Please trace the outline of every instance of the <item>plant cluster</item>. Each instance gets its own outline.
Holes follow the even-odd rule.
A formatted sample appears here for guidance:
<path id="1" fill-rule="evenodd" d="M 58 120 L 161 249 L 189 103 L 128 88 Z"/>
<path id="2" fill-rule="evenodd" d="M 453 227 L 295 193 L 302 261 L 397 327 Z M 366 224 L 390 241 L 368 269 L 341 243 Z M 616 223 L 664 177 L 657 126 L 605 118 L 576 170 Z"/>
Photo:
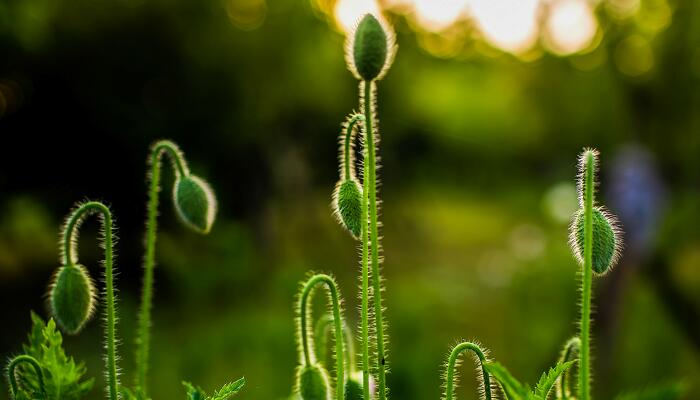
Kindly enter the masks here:
<path id="1" fill-rule="evenodd" d="M 117 300 L 115 292 L 115 225 L 110 208 L 98 201 L 81 202 L 69 213 L 61 234 L 61 266 L 57 269 L 49 286 L 48 302 L 52 318 L 47 323 L 32 312 L 33 326 L 23 352 L 9 361 L 7 371 L 11 397 L 16 400 L 79 400 L 92 388 L 93 379 L 85 380 L 86 367 L 66 355 L 63 349 L 61 333 L 56 330 L 57 325 L 67 334 L 78 334 L 95 313 L 97 298 L 101 297 L 104 325 L 106 395 L 107 399 L 149 400 L 147 380 L 150 344 L 151 312 L 153 296 L 153 272 L 155 265 L 155 253 L 160 185 L 163 154 L 168 156 L 175 174 L 172 196 L 174 207 L 181 222 L 193 231 L 204 234 L 208 233 L 214 223 L 217 207 L 215 195 L 208 183 L 190 172 L 183 154 L 174 142 L 163 140 L 152 145 L 149 161 L 149 181 L 142 299 L 138 319 L 136 363 L 137 374 L 133 389 L 120 383 L 117 348 L 119 342 L 117 332 Z M 78 261 L 78 238 L 81 225 L 92 215 L 99 215 L 101 224 L 101 246 L 105 252 L 102 263 L 104 287 L 99 296 L 87 267 Z M 183 381 L 188 400 L 225 400 L 239 392 L 246 382 L 242 378 L 225 386 L 208 397 L 203 390 Z"/>
<path id="2" fill-rule="evenodd" d="M 305 400 L 385 400 L 389 397 L 386 377 L 388 370 L 387 345 L 387 324 L 383 317 L 384 309 L 382 298 L 384 291 L 380 265 L 382 261 L 377 181 L 379 134 L 376 105 L 377 83 L 385 75 L 392 63 L 396 48 L 393 35 L 387 23 L 368 13 L 358 23 L 346 43 L 346 59 L 349 69 L 359 81 L 359 113 L 352 113 L 343 125 L 339 149 L 340 178 L 333 193 L 333 211 L 338 221 L 360 245 L 361 288 L 360 299 L 361 325 L 359 329 L 359 376 L 350 361 L 355 359 L 353 338 L 348 336 L 338 287 L 331 276 L 320 274 L 312 275 L 303 286 L 297 308 L 298 320 L 299 364 L 293 398 Z M 490 359 L 486 350 L 476 342 L 461 342 L 452 349 L 445 366 L 443 399 L 456 400 L 457 372 L 461 355 L 466 352 L 472 353 L 478 368 L 480 398 L 491 400 L 499 395 L 510 400 L 529 400 L 566 399 L 591 400 L 591 302 L 593 278 L 607 273 L 619 260 L 622 244 L 621 231 L 615 217 L 595 200 L 598 151 L 585 148 L 579 159 L 578 193 L 579 209 L 572 218 L 569 241 L 575 258 L 580 265 L 581 289 L 580 332 L 565 344 L 561 357 L 555 365 L 543 374 L 533 389 L 517 380 L 500 364 Z M 320 318 L 315 331 L 310 320 L 309 295 L 318 286 L 328 289 L 330 312 Z M 619 399 L 678 399 L 683 391 L 683 385 L 675 384 L 619 396 Z M 335 343 L 335 369 L 332 380 L 325 364 L 327 326 L 334 325 Z M 361 163 L 355 160 L 355 153 L 361 154 Z M 361 148 L 355 151 L 356 141 Z M 361 165 L 360 174 L 355 170 Z M 314 341 L 308 338 L 315 334 Z"/>
<path id="3" fill-rule="evenodd" d="M 381 273 L 382 253 L 379 214 L 381 201 L 378 194 L 379 134 L 376 105 L 377 85 L 391 66 L 396 50 L 393 34 L 388 25 L 373 15 L 367 14 L 359 22 L 347 41 L 347 65 L 359 82 L 359 112 L 353 112 L 343 125 L 339 140 L 340 178 L 333 192 L 333 211 L 337 220 L 360 245 L 360 314 L 358 363 L 355 352 L 354 335 L 344 316 L 342 295 L 334 278 L 326 274 L 314 274 L 302 285 L 297 304 L 297 337 L 299 357 L 293 399 L 312 400 L 385 400 L 390 396 L 386 378 L 389 370 L 387 347 L 388 337 L 382 298 L 384 291 Z M 61 264 L 50 284 L 49 301 L 52 318 L 47 322 L 32 313 L 33 326 L 22 354 L 11 359 L 6 369 L 12 399 L 81 399 L 90 389 L 94 381 L 85 378 L 85 366 L 65 355 L 57 325 L 67 334 L 78 334 L 94 313 L 98 296 L 103 310 L 106 388 L 107 399 L 149 400 L 148 370 L 154 267 L 162 157 L 169 157 L 175 176 L 172 198 L 177 215 L 185 226 L 198 233 L 208 233 L 216 217 L 216 197 L 206 181 L 192 174 L 181 151 L 171 141 L 158 141 L 151 148 L 142 299 L 138 319 L 135 384 L 132 389 L 120 383 L 117 350 L 117 302 L 115 293 L 114 224 L 111 209 L 96 200 L 81 203 L 69 214 L 61 236 Z M 501 396 L 509 400 L 591 399 L 591 325 L 592 287 L 594 278 L 604 275 L 614 266 L 620 256 L 621 232 L 615 217 L 596 201 L 598 151 L 585 148 L 579 159 L 580 167 L 578 181 L 579 209 L 572 218 L 569 241 L 575 258 L 580 265 L 581 297 L 579 333 L 566 343 L 557 363 L 542 375 L 533 388 L 518 381 L 500 364 L 492 360 L 482 346 L 474 342 L 461 342 L 451 350 L 444 369 L 444 400 L 456 400 L 457 371 L 463 353 L 471 353 L 478 367 L 480 397 L 489 400 Z M 99 215 L 102 228 L 104 287 L 99 294 L 86 266 L 78 261 L 78 236 L 81 225 L 91 215 Z M 224 386 L 210 396 L 194 385 L 184 382 L 188 400 L 224 400 L 239 392 L 246 382 L 243 378 Z M 680 384 L 620 396 L 619 399 L 677 399 L 684 390 Z M 312 318 L 312 300 L 319 289 L 326 293 L 329 310 L 314 322 Z M 332 332 L 334 369 L 329 371 L 327 364 L 328 336 Z M 355 159 L 356 152 L 361 155 L 361 162 Z"/>

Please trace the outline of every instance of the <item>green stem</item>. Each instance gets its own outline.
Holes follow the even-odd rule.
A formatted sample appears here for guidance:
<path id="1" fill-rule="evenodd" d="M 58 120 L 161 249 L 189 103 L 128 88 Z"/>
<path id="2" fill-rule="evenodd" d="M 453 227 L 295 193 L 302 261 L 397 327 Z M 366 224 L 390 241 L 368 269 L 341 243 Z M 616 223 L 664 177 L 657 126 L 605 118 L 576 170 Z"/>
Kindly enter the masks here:
<path id="1" fill-rule="evenodd" d="M 11 360 L 7 368 L 8 379 L 10 384 L 12 398 L 15 399 L 19 390 L 18 387 L 15 370 L 18 365 L 22 363 L 29 363 L 35 371 L 41 392 L 42 395 L 46 396 L 46 390 L 44 380 L 43 372 L 39 363 L 35 358 L 28 355 L 20 355 Z"/>
<path id="2" fill-rule="evenodd" d="M 570 386 L 571 374 L 572 368 L 570 368 L 563 373 L 558 381 L 557 394 L 557 398 L 563 400 L 569 399 L 572 392 L 569 386 Z M 578 356 L 581 342 L 578 337 L 574 337 L 566 343 L 560 359 L 560 362 L 564 363 L 570 361 Z"/>
<path id="3" fill-rule="evenodd" d="M 305 284 L 301 295 L 299 307 L 300 319 L 300 324 L 299 328 L 301 336 L 303 356 L 305 365 L 309 366 L 312 365 L 312 360 L 309 342 L 309 330 L 307 313 L 309 313 L 309 299 L 312 292 L 316 285 L 321 284 L 325 284 L 329 290 L 335 330 L 336 362 L 336 400 L 344 400 L 344 386 L 345 376 L 344 365 L 345 361 L 342 317 L 338 289 L 336 283 L 330 276 L 323 274 L 318 274 L 311 277 Z"/>
<path id="4" fill-rule="evenodd" d="M 116 320 L 113 263 L 113 224 L 111 212 L 108 207 L 99 202 L 90 201 L 80 205 L 68 218 L 64 232 L 64 252 L 63 257 L 65 265 L 77 264 L 78 260 L 76 248 L 78 237 L 78 229 L 84 219 L 88 216 L 96 213 L 101 215 L 104 252 L 105 288 L 106 299 L 105 314 L 106 357 L 105 358 L 108 384 L 107 389 L 108 398 L 114 400 L 118 399 L 118 381 L 116 359 Z"/>
<path id="5" fill-rule="evenodd" d="M 350 119 L 347 123 L 346 129 L 344 137 L 343 160 L 344 179 L 349 180 L 353 176 L 352 172 L 353 168 L 352 145 L 356 130 L 355 129 L 357 122 L 366 120 L 362 114 L 353 114 Z"/>
<path id="6" fill-rule="evenodd" d="M 384 342 L 384 330 L 382 301 L 381 278 L 379 268 L 379 256 L 378 213 L 376 179 L 376 156 L 375 129 L 373 125 L 373 119 L 374 115 L 373 108 L 375 100 L 373 88 L 374 82 L 365 81 L 363 102 L 365 118 L 365 146 L 367 155 L 366 162 L 365 190 L 369 196 L 369 213 L 371 261 L 371 270 L 374 304 L 374 313 L 376 333 L 376 349 L 378 376 L 378 399 L 386 400 L 386 362 Z"/>
<path id="7" fill-rule="evenodd" d="M 318 360 L 325 361 L 326 359 L 327 336 L 334 321 L 331 315 L 325 314 L 317 321 L 314 331 L 314 344 L 317 357 Z M 355 370 L 355 366 L 354 343 L 353 334 L 347 323 L 343 322 L 345 345 L 345 356 L 347 375 L 352 376 Z"/>
<path id="8" fill-rule="evenodd" d="M 361 209 L 361 222 L 362 252 L 361 256 L 362 284 L 361 314 L 362 354 L 363 390 L 363 396 L 364 400 L 370 400 L 370 377 L 369 354 L 369 252 L 368 212 L 369 196 L 369 181 L 367 177 L 367 169 L 365 164 L 363 167 L 363 193 Z M 367 150 L 367 145 L 363 150 L 363 164 L 368 159 Z"/>
<path id="9" fill-rule="evenodd" d="M 481 365 L 484 390 L 486 400 L 492 400 L 490 377 L 484 366 L 486 358 L 481 348 L 477 344 L 470 342 L 462 342 L 453 348 L 448 360 L 446 376 L 446 385 L 445 400 L 454 400 L 455 373 L 457 361 L 462 352 L 469 350 L 475 353 L 479 359 Z"/>
<path id="10" fill-rule="evenodd" d="M 189 170 L 181 151 L 175 143 L 166 140 L 162 140 L 155 143 L 152 147 L 149 160 L 150 166 L 150 183 L 147 214 L 144 265 L 144 272 L 141 304 L 138 319 L 138 329 L 136 343 L 136 359 L 137 369 L 136 384 L 137 390 L 143 398 L 147 398 L 147 378 L 150 343 L 151 311 L 152 307 L 156 236 L 161 172 L 161 160 L 164 153 L 168 155 L 177 176 L 189 176 Z"/>
<path id="11" fill-rule="evenodd" d="M 579 358 L 579 400 L 590 400 L 590 343 L 592 275 L 593 216 L 594 188 L 595 158 L 593 151 L 588 151 L 584 153 L 584 174 L 583 178 L 584 212 L 584 260 L 583 267 L 580 336 L 581 344 Z"/>

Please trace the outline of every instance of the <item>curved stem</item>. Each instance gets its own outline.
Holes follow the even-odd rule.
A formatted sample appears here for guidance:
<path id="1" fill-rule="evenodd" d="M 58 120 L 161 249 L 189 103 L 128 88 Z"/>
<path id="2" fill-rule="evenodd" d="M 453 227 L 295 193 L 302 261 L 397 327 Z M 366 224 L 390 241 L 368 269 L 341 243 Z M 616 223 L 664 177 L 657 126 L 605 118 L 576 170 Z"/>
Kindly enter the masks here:
<path id="1" fill-rule="evenodd" d="M 118 381 L 116 361 L 116 320 L 113 263 L 114 254 L 113 247 L 113 226 L 112 215 L 108 207 L 102 203 L 94 201 L 89 201 L 78 206 L 68 218 L 64 232 L 64 264 L 78 264 L 78 257 L 72 253 L 77 253 L 76 248 L 78 236 L 78 229 L 84 219 L 92 214 L 101 214 L 104 253 L 105 297 L 105 341 L 106 356 L 105 358 L 108 384 L 107 389 L 108 397 L 112 400 L 116 400 L 118 396 Z"/>
<path id="2" fill-rule="evenodd" d="M 446 385 L 445 400 L 454 400 L 455 373 L 457 361 L 462 352 L 469 350 L 475 353 L 479 360 L 481 365 L 484 390 L 486 400 L 492 400 L 490 377 L 484 366 L 486 359 L 483 351 L 477 344 L 470 342 L 462 342 L 453 348 L 448 360 L 446 375 Z"/>
<path id="3" fill-rule="evenodd" d="M 352 171 L 353 171 L 352 143 L 355 136 L 356 131 L 355 127 L 358 122 L 366 120 L 362 114 L 353 114 L 348 121 L 346 127 L 344 138 L 342 155 L 343 159 L 344 180 L 350 180 L 353 175 Z"/>
<path id="4" fill-rule="evenodd" d="M 314 344 L 316 353 L 318 360 L 325 360 L 326 358 L 327 336 L 334 321 L 331 315 L 325 314 L 317 321 L 314 331 Z M 345 344 L 345 356 L 347 375 L 351 376 L 355 370 L 354 341 L 352 331 L 344 320 L 343 325 Z"/>
<path id="5" fill-rule="evenodd" d="M 560 359 L 562 363 L 570 361 L 577 357 L 580 349 L 581 340 L 577 337 L 572 338 L 566 343 Z M 572 392 L 570 388 L 571 368 L 570 368 L 562 374 L 557 384 L 557 398 L 563 400 L 568 399 Z"/>
<path id="6" fill-rule="evenodd" d="M 142 397 L 147 398 L 147 376 L 150 345 L 151 311 L 152 307 L 156 236 L 161 172 L 161 161 L 163 153 L 168 155 L 177 176 L 189 176 L 189 169 L 182 153 L 176 144 L 167 140 L 162 140 L 155 143 L 152 147 L 149 159 L 150 170 L 150 185 L 148 197 L 144 265 L 144 272 L 142 294 L 138 322 L 136 361 L 137 367 L 136 384 L 137 390 Z"/>
<path id="7" fill-rule="evenodd" d="M 365 146 L 367 158 L 365 160 L 365 192 L 368 192 L 369 200 L 369 213 L 372 285 L 374 301 L 374 312 L 376 335 L 376 349 L 378 376 L 378 399 L 386 400 L 386 361 L 384 341 L 384 331 L 382 297 L 381 278 L 379 268 L 379 252 L 378 213 L 376 179 L 376 156 L 375 129 L 373 125 L 374 112 L 373 107 L 375 101 L 373 87 L 375 82 L 364 82 L 364 93 L 363 102 L 365 118 Z"/>
<path id="8" fill-rule="evenodd" d="M 592 223 L 593 213 L 594 191 L 595 156 L 591 150 L 584 152 L 583 179 L 584 215 L 584 260 L 583 267 L 580 336 L 581 344 L 579 358 L 579 400 L 589 400 L 590 396 L 590 342 L 592 275 L 592 264 L 593 228 Z"/>
<path id="9" fill-rule="evenodd" d="M 19 389 L 17 384 L 15 370 L 18 365 L 22 363 L 29 363 L 35 371 L 41 392 L 45 397 L 46 393 L 43 372 L 39 363 L 35 358 L 28 355 L 20 355 L 11 360 L 7 368 L 8 379 L 10 384 L 11 392 L 13 398 L 16 398 Z"/>
<path id="10" fill-rule="evenodd" d="M 299 329 L 301 334 L 301 338 L 303 355 L 305 365 L 312 365 L 312 360 L 309 342 L 309 329 L 307 315 L 309 311 L 309 297 L 316 285 L 323 284 L 327 286 L 330 295 L 335 331 L 336 359 L 336 396 L 337 400 L 344 400 L 344 387 L 343 383 L 345 379 L 344 366 L 344 345 L 342 321 L 342 315 L 338 291 L 336 283 L 330 276 L 323 274 L 318 274 L 311 277 L 304 286 L 299 303 L 300 323 Z"/>

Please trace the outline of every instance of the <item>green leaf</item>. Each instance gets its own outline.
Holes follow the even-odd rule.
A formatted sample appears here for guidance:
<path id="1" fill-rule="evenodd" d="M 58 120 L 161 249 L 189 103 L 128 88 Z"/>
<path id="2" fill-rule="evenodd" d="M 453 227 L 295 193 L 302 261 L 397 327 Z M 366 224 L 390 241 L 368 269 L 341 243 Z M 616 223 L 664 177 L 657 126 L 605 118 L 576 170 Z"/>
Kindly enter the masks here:
<path id="1" fill-rule="evenodd" d="M 195 386 L 188 382 L 184 381 L 182 383 L 185 387 L 187 391 L 187 400 L 204 400 L 206 399 L 206 395 L 204 391 L 200 388 Z"/>
<path id="2" fill-rule="evenodd" d="M 685 393 L 687 388 L 685 384 L 678 382 L 662 384 L 634 392 L 630 392 L 617 396 L 615 400 L 674 400 L 681 399 Z"/>
<path id="3" fill-rule="evenodd" d="M 41 366 L 44 378 L 48 400 L 78 400 L 84 397 L 93 385 L 94 379 L 83 380 L 86 370 L 84 363 L 76 363 L 72 357 L 66 356 L 62 346 L 62 337 L 52 318 L 47 324 L 36 314 L 32 312 L 31 317 L 33 325 L 28 337 L 28 341 L 23 347 L 24 353 L 35 358 Z M 18 397 L 23 396 L 33 399 L 39 398 L 36 394 L 41 392 L 36 374 L 33 369 L 23 365 L 17 368 L 17 375 L 21 388 Z"/>
<path id="4" fill-rule="evenodd" d="M 488 362 L 484 364 L 484 366 L 489 374 L 493 376 L 500 384 L 509 400 L 525 400 L 529 398 L 530 390 L 525 386 L 524 386 L 508 372 L 506 368 L 499 363 L 495 362 Z"/>
<path id="5" fill-rule="evenodd" d="M 222 388 L 215 392 L 213 396 L 206 396 L 206 393 L 200 388 L 195 386 L 188 382 L 184 381 L 182 383 L 187 390 L 187 400 L 226 400 L 240 391 L 245 384 L 245 378 L 240 378 L 239 380 L 226 384 Z"/>
<path id="6" fill-rule="evenodd" d="M 208 399 L 213 400 L 226 400 L 240 391 L 246 382 L 245 378 L 241 378 L 234 382 L 229 383 L 223 386 L 220 390 L 216 391 L 214 395 Z"/>
<path id="7" fill-rule="evenodd" d="M 572 360 L 573 361 L 563 362 L 565 363 L 559 362 L 546 373 L 543 373 L 538 382 L 535 388 L 534 394 L 537 399 L 546 400 L 552 388 L 556 382 L 560 375 L 570 368 L 576 361 Z"/>

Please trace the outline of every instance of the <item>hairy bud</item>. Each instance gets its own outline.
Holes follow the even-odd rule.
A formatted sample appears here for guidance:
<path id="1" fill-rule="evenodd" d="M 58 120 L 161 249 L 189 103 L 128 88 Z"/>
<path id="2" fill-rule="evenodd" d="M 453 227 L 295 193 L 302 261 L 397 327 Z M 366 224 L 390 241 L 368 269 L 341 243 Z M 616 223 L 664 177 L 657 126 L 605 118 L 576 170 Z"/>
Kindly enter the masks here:
<path id="1" fill-rule="evenodd" d="M 620 240 L 617 225 L 613 216 L 600 208 L 593 208 L 592 269 L 597 274 L 603 274 L 613 267 L 619 257 Z M 574 217 L 570 230 L 572 248 L 574 255 L 580 263 L 583 263 L 584 235 L 584 215 L 583 210 L 579 210 Z"/>
<path id="2" fill-rule="evenodd" d="M 197 176 L 191 175 L 179 177 L 174 185 L 173 198 L 176 211 L 183 223 L 192 229 L 200 233 L 205 234 L 209 232 L 215 219 L 217 207 L 216 199 L 213 191 L 207 182 Z"/>
<path id="3" fill-rule="evenodd" d="M 302 366 L 298 374 L 298 381 L 299 393 L 302 400 L 330 400 L 329 378 L 327 373 L 324 368 L 317 364 Z"/>
<path id="4" fill-rule="evenodd" d="M 59 268 L 55 275 L 50 290 L 50 305 L 53 316 L 66 333 L 73 334 L 79 332 L 92 315 L 94 308 L 95 292 L 94 285 L 83 265 L 67 265 Z"/>
<path id="5" fill-rule="evenodd" d="M 360 21 L 355 30 L 352 40 L 352 48 L 347 50 L 352 52 L 351 66 L 358 78 L 368 81 L 372 81 L 381 77 L 390 64 L 393 50 L 393 36 L 385 30 L 385 28 L 376 17 L 371 14 L 366 14 Z"/>
<path id="6" fill-rule="evenodd" d="M 334 195 L 334 203 L 335 213 L 339 221 L 351 234 L 354 238 L 358 238 L 361 234 L 362 222 L 361 218 L 362 206 L 362 188 L 356 180 L 352 179 L 348 179 L 336 185 L 336 189 Z"/>

